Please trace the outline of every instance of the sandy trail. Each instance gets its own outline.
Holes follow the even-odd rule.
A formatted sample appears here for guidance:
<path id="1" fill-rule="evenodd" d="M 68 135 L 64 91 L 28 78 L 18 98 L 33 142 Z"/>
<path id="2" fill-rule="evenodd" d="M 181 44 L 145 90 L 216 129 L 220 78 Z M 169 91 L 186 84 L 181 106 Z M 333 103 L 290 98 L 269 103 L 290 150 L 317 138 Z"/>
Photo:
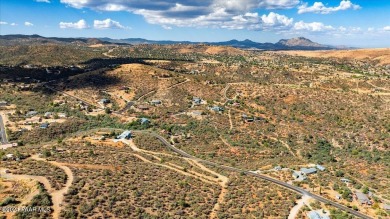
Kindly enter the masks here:
<path id="1" fill-rule="evenodd" d="M 225 199 L 225 196 L 228 190 L 227 191 L 228 181 L 229 181 L 228 177 L 222 175 L 206 167 L 198 161 L 189 159 L 190 160 L 197 166 L 203 170 L 217 176 L 218 181 L 220 186 L 221 186 L 221 191 L 219 196 L 218 197 L 217 202 L 214 206 L 211 213 L 210 214 L 210 218 L 218 218 L 217 213 L 217 212 L 220 208 L 221 203 L 223 203 Z"/>
<path id="2" fill-rule="evenodd" d="M 59 218 L 59 216 L 61 209 L 61 205 L 63 201 L 64 196 L 68 191 L 73 182 L 74 178 L 74 176 L 72 172 L 69 167 L 65 166 L 62 164 L 58 162 L 54 161 L 49 161 L 49 163 L 60 168 L 64 171 L 67 176 L 67 181 L 64 187 L 59 190 L 52 191 L 50 194 L 52 196 L 53 208 L 53 218 Z M 46 161 L 46 159 L 41 158 L 37 155 L 33 155 L 32 157 L 31 155 L 31 159 L 43 161 Z"/>
<path id="3" fill-rule="evenodd" d="M 290 210 L 290 215 L 289 213 L 288 219 L 293 219 L 298 218 L 298 214 L 300 210 L 303 206 L 308 204 L 310 202 L 311 198 L 309 196 L 305 195 L 303 196 L 302 197 L 302 198 L 298 200 L 297 204 Z"/>
<path id="4" fill-rule="evenodd" d="M 230 126 L 230 130 L 234 129 L 233 128 L 233 124 L 231 115 L 231 111 L 229 108 L 228 113 L 229 120 Z"/>

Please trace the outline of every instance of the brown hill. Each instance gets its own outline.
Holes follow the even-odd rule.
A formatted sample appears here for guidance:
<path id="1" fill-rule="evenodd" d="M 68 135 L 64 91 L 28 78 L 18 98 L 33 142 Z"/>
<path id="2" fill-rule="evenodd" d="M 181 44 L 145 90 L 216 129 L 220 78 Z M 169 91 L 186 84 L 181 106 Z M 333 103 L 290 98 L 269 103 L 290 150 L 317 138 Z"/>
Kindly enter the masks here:
<path id="1" fill-rule="evenodd" d="M 390 64 L 390 48 L 381 48 L 377 49 L 368 49 L 346 50 L 342 50 L 320 51 L 281 51 L 276 53 L 280 53 L 298 56 L 316 57 L 323 58 L 343 58 L 361 60 L 365 60 L 365 59 L 374 61 L 378 61 L 379 66 L 380 65 L 385 65 Z"/>

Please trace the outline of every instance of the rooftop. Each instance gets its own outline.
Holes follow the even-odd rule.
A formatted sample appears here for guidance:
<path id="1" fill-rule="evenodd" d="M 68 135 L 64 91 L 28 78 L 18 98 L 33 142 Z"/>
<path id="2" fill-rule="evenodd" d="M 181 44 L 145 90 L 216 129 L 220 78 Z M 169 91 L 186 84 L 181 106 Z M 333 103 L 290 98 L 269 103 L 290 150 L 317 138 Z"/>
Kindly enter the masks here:
<path id="1" fill-rule="evenodd" d="M 311 219 L 330 219 L 329 216 L 328 216 L 324 214 L 322 214 L 320 210 L 315 210 L 317 211 L 311 211 L 307 213 L 308 218 Z"/>
<path id="2" fill-rule="evenodd" d="M 302 172 L 307 175 L 308 174 L 312 174 L 317 172 L 317 169 L 315 168 L 301 168 L 301 172 Z"/>

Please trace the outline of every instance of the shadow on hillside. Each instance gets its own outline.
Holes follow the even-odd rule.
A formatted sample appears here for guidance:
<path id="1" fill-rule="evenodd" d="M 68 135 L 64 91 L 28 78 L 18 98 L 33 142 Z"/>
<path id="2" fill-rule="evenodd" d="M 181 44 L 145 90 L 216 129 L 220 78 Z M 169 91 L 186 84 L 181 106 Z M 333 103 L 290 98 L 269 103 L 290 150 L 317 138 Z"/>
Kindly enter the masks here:
<path id="1" fill-rule="evenodd" d="M 95 59 L 91 59 L 85 62 L 80 63 L 80 64 L 89 66 L 91 68 L 95 68 L 112 67 L 118 65 L 125 64 L 129 64 L 136 63 L 148 65 L 149 64 L 144 61 L 146 59 L 132 58 L 112 58 L 108 59 L 98 58 L 93 58 Z"/>

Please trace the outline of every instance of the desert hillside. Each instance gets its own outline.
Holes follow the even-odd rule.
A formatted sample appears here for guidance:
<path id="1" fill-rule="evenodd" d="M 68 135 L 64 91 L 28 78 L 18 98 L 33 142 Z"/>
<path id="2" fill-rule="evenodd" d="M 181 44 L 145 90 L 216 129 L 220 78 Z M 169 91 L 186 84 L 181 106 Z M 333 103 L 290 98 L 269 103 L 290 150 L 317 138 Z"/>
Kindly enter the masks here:
<path id="1" fill-rule="evenodd" d="M 281 51 L 276 53 L 280 53 L 299 56 L 315 57 L 324 58 L 332 58 L 330 57 L 339 58 L 344 58 L 362 60 L 366 59 L 370 59 L 376 61 L 378 61 L 378 64 L 383 65 L 390 64 L 390 48 L 381 48 L 377 49 L 368 49 L 346 50 L 342 50 L 320 51 Z"/>

